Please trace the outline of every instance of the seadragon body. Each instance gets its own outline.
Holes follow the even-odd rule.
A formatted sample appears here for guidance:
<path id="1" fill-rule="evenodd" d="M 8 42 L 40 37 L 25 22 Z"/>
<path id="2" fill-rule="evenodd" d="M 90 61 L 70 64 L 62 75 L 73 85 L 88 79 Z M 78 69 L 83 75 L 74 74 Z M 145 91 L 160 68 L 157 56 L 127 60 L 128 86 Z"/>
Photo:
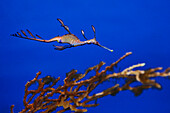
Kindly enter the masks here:
<path id="1" fill-rule="evenodd" d="M 61 26 L 65 28 L 65 30 L 69 33 L 62 36 L 57 36 L 48 40 L 46 40 L 42 38 L 38 35 L 37 36 L 37 33 L 35 37 L 28 29 L 27 31 L 30 35 L 33 38 L 28 37 L 26 33 L 22 30 L 21 31 L 24 36 L 20 35 L 22 34 L 18 32 L 15 34 L 11 34 L 11 36 L 27 39 L 32 40 L 48 43 L 57 41 L 59 43 L 67 43 L 70 45 L 60 46 L 52 45 L 54 46 L 56 50 L 64 50 L 64 49 L 73 47 L 80 46 L 87 44 L 93 44 L 99 46 L 108 50 L 112 52 L 114 51 L 106 47 L 101 45 L 97 40 L 96 42 L 96 35 L 94 26 L 92 24 L 92 28 L 94 33 L 94 38 L 89 40 L 85 37 L 84 32 L 85 31 L 81 30 L 83 37 L 87 40 L 85 41 L 80 41 L 80 39 L 78 37 L 71 33 L 68 27 L 69 26 L 64 25 L 63 21 L 61 19 L 57 19 L 61 24 Z M 39 38 L 36 38 L 37 37 Z"/>

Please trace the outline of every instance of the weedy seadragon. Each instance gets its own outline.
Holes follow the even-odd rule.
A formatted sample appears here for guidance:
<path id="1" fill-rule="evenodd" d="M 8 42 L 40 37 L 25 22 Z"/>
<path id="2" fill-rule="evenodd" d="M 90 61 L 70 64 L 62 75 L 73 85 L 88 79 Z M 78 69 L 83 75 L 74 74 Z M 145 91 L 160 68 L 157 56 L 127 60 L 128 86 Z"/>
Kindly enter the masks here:
<path id="1" fill-rule="evenodd" d="M 75 47 L 80 46 L 87 44 L 93 44 L 108 50 L 111 52 L 112 52 L 114 51 L 106 47 L 101 45 L 97 40 L 96 42 L 96 33 L 95 29 L 93 25 L 91 26 L 94 33 L 94 38 L 89 40 L 85 37 L 84 32 L 82 29 L 81 32 L 83 36 L 86 40 L 87 41 L 80 41 L 80 39 L 78 37 L 71 33 L 68 26 L 64 25 L 63 21 L 61 19 L 57 19 L 61 24 L 62 27 L 64 27 L 64 29 L 69 33 L 62 36 L 57 36 L 48 40 L 43 39 L 43 38 L 36 34 L 36 36 L 34 36 L 27 28 L 27 31 L 32 38 L 28 37 L 28 35 L 22 30 L 21 29 L 22 34 L 18 32 L 14 34 L 11 34 L 11 36 L 27 39 L 32 40 L 48 43 L 56 41 L 59 43 L 68 43 L 69 45 L 60 46 L 52 45 L 54 46 L 56 50 L 63 50 L 67 48 Z"/>

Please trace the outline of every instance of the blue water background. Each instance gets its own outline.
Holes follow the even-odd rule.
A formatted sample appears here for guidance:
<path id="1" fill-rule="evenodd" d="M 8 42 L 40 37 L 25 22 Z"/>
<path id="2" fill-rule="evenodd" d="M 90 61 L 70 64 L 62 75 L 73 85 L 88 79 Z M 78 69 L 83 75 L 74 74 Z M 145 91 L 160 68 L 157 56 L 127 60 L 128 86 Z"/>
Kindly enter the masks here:
<path id="1" fill-rule="evenodd" d="M 42 76 L 49 75 L 56 76 L 56 77 L 60 76 L 62 81 L 65 77 L 65 73 L 70 71 L 72 69 L 78 69 L 78 72 L 83 73 L 88 67 L 96 65 L 101 61 L 106 62 L 106 65 L 109 65 L 127 52 L 131 51 L 133 54 L 120 63 L 118 66 L 121 70 L 134 64 L 146 62 L 146 66 L 139 69 L 147 69 L 161 66 L 167 68 L 170 64 L 170 0 L 82 0 L 14 0 L 1 0 L 0 3 L 0 60 L 0 95 L 1 99 L 0 104 L 0 113 L 10 113 L 10 105 L 15 104 L 14 111 L 16 113 L 20 111 L 23 107 L 24 86 L 28 80 L 35 78 L 35 72 L 42 71 Z M 142 95 L 136 97 L 129 91 L 120 92 L 116 97 L 108 96 L 98 100 L 99 106 L 95 108 L 89 108 L 87 113 L 165 113 L 169 113 L 170 109 L 170 80 L 159 78 L 157 80 L 162 84 L 163 88 L 162 90 L 151 90 L 144 91 Z M 46 40 L 58 35 L 64 35 L 66 32 L 60 25 L 56 18 L 61 18 L 65 24 L 69 26 L 71 32 L 78 36 L 82 40 L 84 40 L 81 34 L 81 29 L 85 30 L 85 34 L 88 39 L 93 38 L 93 33 L 90 25 L 94 25 L 96 29 L 97 39 L 100 43 L 114 50 L 113 53 L 94 45 L 89 45 L 67 49 L 63 51 L 57 51 L 53 49 L 53 44 L 60 45 L 57 43 L 48 44 L 34 41 L 11 37 L 10 34 L 15 33 L 20 30 L 24 30 L 29 29 L 34 34 L 38 34 Z M 109 85 L 105 84 L 100 88 L 109 87 Z"/>

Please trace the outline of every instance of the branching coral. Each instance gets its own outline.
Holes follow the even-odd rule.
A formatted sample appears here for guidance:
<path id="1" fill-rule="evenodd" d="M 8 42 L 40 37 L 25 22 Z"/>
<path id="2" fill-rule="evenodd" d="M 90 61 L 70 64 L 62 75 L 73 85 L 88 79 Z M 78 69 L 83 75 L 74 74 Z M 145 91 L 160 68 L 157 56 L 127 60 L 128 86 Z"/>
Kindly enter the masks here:
<path id="1" fill-rule="evenodd" d="M 69 72 L 64 80 L 64 84 L 61 86 L 57 86 L 56 83 L 60 80 L 59 76 L 56 80 L 54 77 L 48 76 L 47 76 L 43 78 L 39 78 L 40 72 L 37 73 L 35 78 L 32 80 L 26 83 L 25 88 L 25 93 L 23 101 L 25 108 L 19 113 L 26 113 L 24 112 L 32 113 L 36 112 L 47 113 L 54 111 L 57 111 L 57 113 L 61 113 L 66 111 L 69 110 L 73 111 L 77 113 L 83 112 L 87 112 L 87 108 L 90 107 L 94 107 L 99 105 L 96 100 L 105 96 L 110 95 L 114 96 L 121 91 L 125 90 L 129 90 L 133 92 L 135 96 L 137 96 L 141 94 L 143 90 L 151 88 L 155 88 L 160 89 L 161 85 L 160 84 L 156 82 L 154 78 L 159 77 L 166 77 L 170 76 L 170 68 L 167 68 L 164 72 L 159 72 L 163 69 L 160 67 L 150 69 L 146 70 L 133 70 L 138 67 L 142 67 L 146 64 L 144 63 L 140 63 L 129 67 L 120 72 L 113 72 L 112 71 L 115 66 L 122 60 L 126 57 L 133 53 L 129 52 L 122 57 L 118 60 L 110 65 L 110 66 L 105 67 L 105 69 L 101 71 L 99 71 L 101 67 L 105 64 L 104 62 L 100 62 L 98 65 L 91 67 L 86 70 L 84 74 L 78 74 L 76 69 Z M 110 78 L 114 79 L 118 79 L 122 78 L 124 80 L 124 84 L 113 84 L 113 86 L 104 90 L 101 92 L 99 92 L 92 94 L 91 93 L 97 86 L 106 81 L 110 79 Z M 90 78 L 86 79 L 84 78 L 91 70 L 95 70 L 95 75 Z M 35 83 L 36 81 L 38 84 L 38 88 L 35 90 L 28 90 L 29 87 Z M 137 84 L 136 86 L 132 86 L 132 83 L 141 83 L 139 84 L 141 85 Z M 13 113 L 13 109 L 14 105 L 12 105 L 11 108 L 11 113 Z M 106 72 L 110 71 L 113 73 L 109 74 Z M 48 88 L 44 86 L 48 84 Z M 62 109 L 57 110 L 59 109 L 57 108 L 62 107 Z M 58 97 L 56 97 L 56 94 L 58 94 Z"/>

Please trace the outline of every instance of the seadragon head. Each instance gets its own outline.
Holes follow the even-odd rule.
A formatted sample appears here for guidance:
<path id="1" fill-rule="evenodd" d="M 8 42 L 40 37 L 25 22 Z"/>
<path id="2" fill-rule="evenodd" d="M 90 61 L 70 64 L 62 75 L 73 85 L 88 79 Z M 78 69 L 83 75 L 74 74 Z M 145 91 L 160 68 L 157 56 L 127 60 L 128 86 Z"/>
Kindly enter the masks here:
<path id="1" fill-rule="evenodd" d="M 87 40 L 87 39 L 84 34 L 84 32 L 85 31 L 81 30 L 83 36 L 87 41 L 84 41 L 88 44 L 94 44 L 107 50 L 111 52 L 113 52 L 113 50 L 106 47 L 100 44 L 96 39 L 96 32 L 94 26 L 92 24 L 91 28 L 92 27 L 94 34 L 94 38 L 89 40 Z"/>

